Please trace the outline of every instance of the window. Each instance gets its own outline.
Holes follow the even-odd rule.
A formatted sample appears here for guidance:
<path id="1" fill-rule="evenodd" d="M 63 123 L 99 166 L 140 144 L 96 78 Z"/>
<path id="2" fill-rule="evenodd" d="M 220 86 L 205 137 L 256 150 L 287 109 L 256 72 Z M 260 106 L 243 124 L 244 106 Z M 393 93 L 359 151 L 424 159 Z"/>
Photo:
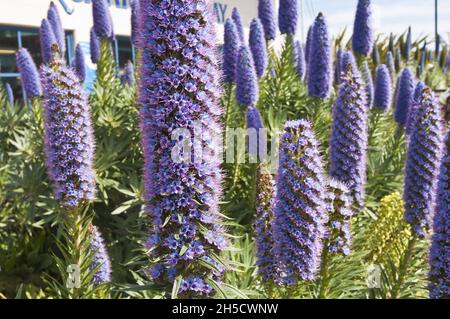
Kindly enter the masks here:
<path id="1" fill-rule="evenodd" d="M 114 42 L 114 51 L 115 55 L 116 63 L 119 67 L 119 68 L 123 68 L 126 64 L 129 60 L 130 61 L 134 62 L 134 48 L 131 42 L 131 41 L 130 37 L 120 36 L 116 36 L 116 38 Z"/>
<path id="2" fill-rule="evenodd" d="M 4 85 L 8 82 L 13 89 L 15 99 L 20 100 L 25 98 L 21 87 L 20 76 L 17 69 L 15 55 L 18 48 L 24 47 L 28 49 L 34 60 L 34 61 L 38 67 L 42 63 L 39 36 L 39 30 L 36 28 L 24 28 L 8 26 L 0 26 L 0 81 Z M 73 36 L 72 32 L 66 32 L 66 44 L 67 48 L 66 57 L 67 61 L 72 61 L 73 51 Z"/>

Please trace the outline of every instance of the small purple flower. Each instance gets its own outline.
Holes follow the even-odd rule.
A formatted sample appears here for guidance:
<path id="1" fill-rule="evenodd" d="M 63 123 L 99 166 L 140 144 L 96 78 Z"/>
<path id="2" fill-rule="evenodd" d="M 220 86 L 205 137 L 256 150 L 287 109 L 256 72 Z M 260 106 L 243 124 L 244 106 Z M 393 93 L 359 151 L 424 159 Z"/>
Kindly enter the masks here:
<path id="1" fill-rule="evenodd" d="M 79 79 L 71 68 L 64 66 L 63 62 L 59 59 L 41 67 L 41 79 L 44 90 L 44 141 L 47 169 L 54 191 L 54 195 L 61 205 L 67 207 L 77 207 L 87 201 L 95 198 L 95 177 L 93 166 L 95 144 L 89 105 Z"/>
<path id="2" fill-rule="evenodd" d="M 397 91 L 395 99 L 395 111 L 394 116 L 397 123 L 402 127 L 406 124 L 411 106 L 413 102 L 414 96 L 415 83 L 413 71 L 409 68 L 405 68 L 402 72 L 399 79 L 398 84 Z"/>
<path id="3" fill-rule="evenodd" d="M 359 210 L 364 207 L 364 189 L 366 177 L 367 129 L 367 95 L 365 91 L 365 84 L 361 78 L 359 71 L 353 71 L 349 66 L 345 74 L 341 79 L 338 96 L 333 109 L 333 121 L 330 142 L 330 176 L 335 179 L 348 185 L 355 208 Z"/>
<path id="4" fill-rule="evenodd" d="M 81 82 L 84 82 L 86 75 L 86 70 L 85 59 L 84 55 L 83 50 L 80 44 L 77 44 L 76 48 L 74 61 L 73 64 L 75 71 L 76 74 L 79 78 Z"/>
<path id="5" fill-rule="evenodd" d="M 90 231 L 91 239 L 89 247 L 89 251 L 92 256 L 92 260 L 90 266 L 90 271 L 93 272 L 95 271 L 92 278 L 92 283 L 97 286 L 111 281 L 111 274 L 112 272 L 110 259 L 103 239 L 97 227 L 91 224 Z"/>
<path id="6" fill-rule="evenodd" d="M 352 47 L 355 52 L 363 55 L 368 56 L 372 51 L 374 43 L 374 38 L 372 26 L 372 17 L 371 0 L 359 0 L 358 2 L 354 24 L 353 34 L 352 41 Z"/>
<path id="7" fill-rule="evenodd" d="M 255 66 L 256 73 L 259 79 L 263 76 L 267 68 L 268 62 L 267 52 L 265 40 L 263 31 L 263 27 L 259 19 L 253 19 L 251 23 L 250 28 L 249 46 L 252 53 Z"/>
<path id="8" fill-rule="evenodd" d="M 276 36 L 277 32 L 277 28 L 276 21 L 274 5 L 272 0 L 259 0 L 258 5 L 258 16 L 263 26 L 266 40 L 274 40 Z"/>
<path id="9" fill-rule="evenodd" d="M 406 220 L 411 226 L 415 234 L 420 237 L 425 237 L 432 224 L 432 220 L 436 202 L 436 190 L 440 164 L 443 156 L 444 144 L 444 137 L 440 105 L 432 90 L 427 87 L 422 93 L 417 111 L 416 123 L 411 133 L 408 148 L 405 170 L 404 194 L 403 198 L 405 202 L 405 216 Z"/>
<path id="10" fill-rule="evenodd" d="M 92 0 L 94 27 L 95 32 L 99 38 L 113 39 L 114 34 L 112 20 L 109 8 L 109 3 L 105 0 Z"/>
<path id="11" fill-rule="evenodd" d="M 134 72 L 135 72 L 133 63 L 130 61 L 128 61 L 124 68 L 123 74 L 121 76 L 121 81 L 122 85 L 126 85 L 130 86 L 134 84 Z"/>
<path id="12" fill-rule="evenodd" d="M 389 71 L 386 65 L 382 64 L 377 68 L 376 77 L 376 83 L 374 97 L 374 106 L 386 112 L 390 108 L 391 102 L 392 90 L 392 86 L 391 88 L 392 82 L 390 76 Z"/>
<path id="13" fill-rule="evenodd" d="M 255 106 L 258 100 L 259 92 L 257 77 L 252 56 L 248 47 L 246 46 L 242 46 L 239 50 L 237 66 L 236 73 L 236 98 L 239 105 L 246 107 Z"/>
<path id="14" fill-rule="evenodd" d="M 280 149 L 279 170 L 277 180 L 277 192 L 274 213 L 273 233 L 274 247 L 274 253 L 279 271 L 279 281 L 289 285 L 294 284 L 299 280 L 314 280 L 319 266 L 325 232 L 325 225 L 327 221 L 326 188 L 326 182 L 324 176 L 324 166 L 315 134 L 309 122 L 303 120 L 287 122 L 280 140 Z"/>
<path id="15" fill-rule="evenodd" d="M 294 45 L 294 62 L 296 70 L 297 76 L 298 76 L 300 80 L 304 80 L 306 73 L 306 65 L 304 52 L 302 44 L 298 41 L 296 41 Z"/>
<path id="16" fill-rule="evenodd" d="M 319 13 L 314 23 L 313 32 L 311 38 L 310 59 L 308 65 L 308 90 L 309 96 L 323 99 L 328 98 L 331 92 L 332 80 L 331 45 L 328 32 L 328 28 L 325 17 L 322 13 Z"/>
<path id="17" fill-rule="evenodd" d="M 257 171 L 256 180 L 256 217 L 254 227 L 255 225 L 255 241 L 258 272 L 265 281 L 276 279 L 275 265 L 276 263 L 273 254 L 273 250 L 274 244 L 273 239 L 272 228 L 274 220 L 273 210 L 274 206 L 275 183 L 265 164 L 260 164 Z"/>
<path id="18" fill-rule="evenodd" d="M 232 11 L 232 19 L 236 27 L 237 33 L 239 37 L 240 41 L 241 44 L 245 43 L 245 38 L 244 29 L 241 17 L 239 10 L 235 7 L 234 7 Z"/>
<path id="19" fill-rule="evenodd" d="M 422 81 L 418 81 L 415 87 L 413 99 L 413 101 L 411 105 L 410 111 L 409 111 L 405 130 L 407 135 L 410 135 L 414 129 L 414 128 L 416 124 L 417 114 L 417 110 L 420 104 L 420 99 L 422 95 L 423 90 L 426 88 L 426 84 Z"/>
<path id="20" fill-rule="evenodd" d="M 437 203 L 433 223 L 433 234 L 431 238 L 431 245 L 429 255 L 429 263 L 430 267 L 429 276 L 429 282 L 430 298 L 435 299 L 448 299 L 450 296 L 450 269 L 449 265 L 450 257 L 450 214 L 449 216 L 450 201 L 450 142 L 448 131 L 446 139 L 447 142 L 445 155 L 440 166 L 440 170 L 438 182 L 437 199 Z"/>
<path id="21" fill-rule="evenodd" d="M 262 120 L 260 115 L 257 109 L 253 106 L 248 108 L 246 116 L 247 128 L 249 153 L 254 159 L 258 159 L 263 160 L 266 154 L 267 148 L 267 141 L 266 134 Z"/>
<path id="22" fill-rule="evenodd" d="M 53 1 L 52 1 L 48 10 L 47 17 L 47 19 L 50 24 L 60 51 L 63 55 L 66 49 L 65 38 L 65 34 L 57 7 L 56 6 Z"/>
<path id="23" fill-rule="evenodd" d="M 10 84 L 8 83 L 6 83 L 5 87 L 7 98 L 8 104 L 11 106 L 15 105 L 14 104 L 14 96 L 12 88 Z"/>
<path id="24" fill-rule="evenodd" d="M 55 44 L 57 44 L 56 39 L 54 35 L 54 33 L 50 24 L 47 19 L 43 19 L 39 30 L 40 38 L 41 51 L 41 55 L 43 63 L 47 64 L 51 62 L 53 58 L 54 55 L 52 47 Z"/>
<path id="25" fill-rule="evenodd" d="M 100 57 L 100 40 L 95 32 L 96 31 L 92 28 L 90 32 L 90 51 L 91 59 L 92 63 L 96 64 L 98 61 Z"/>
<path id="26" fill-rule="evenodd" d="M 21 78 L 22 83 L 25 93 L 28 98 L 32 98 L 37 97 L 42 95 L 42 91 L 41 84 L 38 71 L 36 66 L 30 54 L 27 49 L 21 47 L 16 54 L 16 61 L 17 65 Z"/>
<path id="27" fill-rule="evenodd" d="M 278 19 L 280 32 L 291 36 L 295 35 L 297 29 L 298 17 L 298 7 L 297 0 L 279 0 L 279 10 Z"/>
<path id="28" fill-rule="evenodd" d="M 225 83 L 234 83 L 236 79 L 236 68 L 238 55 L 239 45 L 239 41 L 236 27 L 232 19 L 227 19 L 225 23 L 224 34 L 223 60 L 223 65 L 222 67 L 224 75 L 224 79 Z"/>

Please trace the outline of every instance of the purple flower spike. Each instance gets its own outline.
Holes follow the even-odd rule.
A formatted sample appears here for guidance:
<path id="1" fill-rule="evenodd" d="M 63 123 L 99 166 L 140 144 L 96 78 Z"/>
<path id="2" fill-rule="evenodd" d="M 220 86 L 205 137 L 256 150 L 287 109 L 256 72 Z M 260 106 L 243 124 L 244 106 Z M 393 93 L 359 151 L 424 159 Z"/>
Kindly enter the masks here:
<path id="1" fill-rule="evenodd" d="M 307 37 L 305 47 L 305 61 L 308 68 L 309 66 L 309 60 L 311 48 L 312 37 L 314 25 L 313 23 L 308 29 Z"/>
<path id="2" fill-rule="evenodd" d="M 65 34 L 57 7 L 56 6 L 53 1 L 52 1 L 48 10 L 47 16 L 47 20 L 48 20 L 50 24 L 60 51 L 63 55 L 66 49 L 65 40 Z"/>
<path id="3" fill-rule="evenodd" d="M 328 245 L 328 249 L 330 253 L 347 255 L 351 252 L 350 248 L 352 240 L 351 231 L 351 219 L 354 214 L 352 207 L 352 202 L 349 189 L 346 185 L 338 181 L 331 179 L 328 184 L 328 189 L 326 199 L 328 206 L 329 214 L 328 212 L 327 235 L 326 237 Z"/>
<path id="4" fill-rule="evenodd" d="M 324 177 L 324 167 L 319 149 L 319 145 L 312 128 L 309 122 L 303 120 L 287 122 L 280 140 L 280 150 L 279 169 L 277 181 L 277 193 L 274 213 L 275 217 L 273 232 L 274 244 L 274 252 L 280 273 L 280 281 L 285 284 L 291 285 L 300 280 L 314 281 L 319 266 L 325 232 L 325 224 L 327 220 L 326 189 L 326 181 Z"/>
<path id="5" fill-rule="evenodd" d="M 234 7 L 232 11 L 232 19 L 236 27 L 238 36 L 239 36 L 240 42 L 241 44 L 245 43 L 245 38 L 244 29 L 241 17 L 239 10 L 235 7 Z"/>
<path id="6" fill-rule="evenodd" d="M 332 80 L 331 46 L 331 44 L 329 39 L 328 28 L 324 15 L 320 12 L 314 23 L 310 53 L 310 58 L 308 66 L 308 88 L 309 96 L 323 99 L 328 98 L 331 92 Z"/>
<path id="7" fill-rule="evenodd" d="M 417 110 L 419 106 L 423 90 L 426 88 L 426 84 L 424 82 L 420 81 L 419 81 L 415 87 L 413 99 L 410 110 L 408 116 L 405 130 L 407 135 L 411 134 L 416 124 L 417 114 Z"/>
<path id="8" fill-rule="evenodd" d="M 378 47 L 375 43 L 374 46 L 372 53 L 372 57 L 374 65 L 377 66 L 380 64 L 380 55 Z"/>
<path id="9" fill-rule="evenodd" d="M 430 298 L 435 299 L 450 299 L 450 269 L 449 265 L 450 255 L 450 217 L 449 213 L 450 203 L 450 151 L 449 134 L 447 131 L 447 145 L 445 155 L 440 166 L 440 172 L 438 181 L 437 202 L 433 223 L 433 234 L 431 238 L 431 244 L 429 256 L 430 271 L 429 272 L 429 282 Z"/>
<path id="10" fill-rule="evenodd" d="M 171 292 L 176 277 L 183 276 L 178 293 L 179 298 L 210 297 L 215 291 L 206 280 L 220 281 L 224 268 L 214 256 L 219 255 L 228 245 L 220 215 L 219 207 L 222 179 L 220 153 L 222 130 L 221 126 L 222 112 L 219 100 L 221 96 L 220 81 L 221 75 L 217 67 L 215 28 L 208 0 L 144 0 L 140 6 L 147 9 L 141 13 L 142 36 L 140 68 L 139 91 L 141 133 L 144 158 L 144 193 L 145 209 L 150 219 L 150 229 L 146 247 L 153 262 L 145 272 L 166 291 Z M 190 152 L 194 155 L 183 153 L 178 138 L 174 139 L 172 134 L 196 136 L 192 141 L 194 148 Z M 197 152 L 200 147 L 202 151 L 200 159 Z"/>
<path id="11" fill-rule="evenodd" d="M 67 207 L 78 207 L 88 200 L 95 199 L 95 177 L 93 166 L 95 143 L 91 120 L 90 108 L 85 94 L 82 89 L 80 81 L 72 69 L 63 65 L 62 60 L 55 60 L 48 66 L 43 65 L 41 69 L 41 79 L 44 90 L 44 140 L 47 169 L 54 191 L 54 195 L 61 205 Z"/>
<path id="12" fill-rule="evenodd" d="M 292 36 L 295 35 L 297 29 L 298 17 L 298 7 L 297 0 L 280 0 L 279 5 L 279 13 L 278 17 L 280 33 Z"/>
<path id="13" fill-rule="evenodd" d="M 85 59 L 84 55 L 83 50 L 80 44 L 77 44 L 76 49 L 74 63 L 74 67 L 76 75 L 78 76 L 81 82 L 84 82 L 86 77 L 86 70 Z"/>
<path id="14" fill-rule="evenodd" d="M 344 76 L 347 72 L 348 68 L 350 68 L 353 73 L 359 72 L 357 67 L 356 60 L 352 52 L 350 51 L 344 51 L 341 56 L 341 60 L 340 71 L 341 72 L 340 77 Z"/>
<path id="15" fill-rule="evenodd" d="M 376 84 L 374 96 L 374 106 L 379 108 L 381 110 L 385 111 L 385 112 L 389 110 L 391 104 L 392 88 L 392 82 L 390 76 L 389 71 L 386 65 L 382 64 L 377 68 L 376 77 Z"/>
<path id="16" fill-rule="evenodd" d="M 408 30 L 407 37 L 404 49 L 405 60 L 407 61 L 409 60 L 412 47 L 412 36 L 411 27 L 409 27 Z"/>
<path id="17" fill-rule="evenodd" d="M 364 187 L 366 179 L 367 128 L 367 95 L 365 89 L 365 84 L 361 78 L 359 71 L 353 72 L 348 64 L 345 75 L 341 79 L 338 96 L 333 109 L 333 121 L 330 142 L 330 176 L 338 181 L 346 183 L 348 186 L 356 209 L 361 210 L 364 206 Z"/>
<path id="18" fill-rule="evenodd" d="M 393 55 L 391 51 L 388 51 L 386 57 L 386 65 L 389 71 L 391 78 L 392 83 L 395 83 L 396 79 L 397 72 L 396 72 L 394 59 Z"/>
<path id="19" fill-rule="evenodd" d="M 90 271 L 93 272 L 95 271 L 92 278 L 92 282 L 95 286 L 103 284 L 111 281 L 111 274 L 112 272 L 110 259 L 101 234 L 96 226 L 91 225 L 90 229 L 91 239 L 89 247 L 89 251 L 92 256 L 92 260 L 90 266 Z"/>
<path id="20" fill-rule="evenodd" d="M 413 102 L 415 85 L 414 82 L 414 76 L 413 71 L 409 68 L 405 68 L 402 72 L 399 79 L 398 84 L 395 103 L 395 113 L 394 115 L 395 119 L 400 126 L 405 126 L 411 106 Z"/>
<path id="21" fill-rule="evenodd" d="M 252 56 L 248 47 L 246 46 L 242 46 L 239 50 L 237 66 L 236 73 L 236 98 L 239 105 L 246 107 L 255 106 L 258 100 L 259 92 L 257 77 Z"/>
<path id="22" fill-rule="evenodd" d="M 367 61 L 364 61 L 361 67 L 361 71 L 362 77 L 366 84 L 367 101 L 368 109 L 372 108 L 374 100 L 374 92 L 373 81 L 370 69 L 368 64 Z"/>
<path id="23" fill-rule="evenodd" d="M 276 279 L 276 262 L 274 258 L 273 251 L 274 244 L 273 240 L 272 227 L 274 220 L 273 208 L 274 204 L 275 184 L 273 179 L 267 168 L 264 164 L 260 164 L 257 171 L 256 180 L 256 208 L 255 231 L 255 241 L 258 272 L 265 281 Z"/>
<path id="24" fill-rule="evenodd" d="M 11 106 L 15 105 L 14 104 L 14 96 L 12 88 L 10 84 L 8 83 L 6 83 L 5 87 L 7 98 L 8 104 Z"/>
<path id="25" fill-rule="evenodd" d="M 248 143 L 249 153 L 254 159 L 258 159 L 263 160 L 265 157 L 267 149 L 267 141 L 266 134 L 262 120 L 260 115 L 258 111 L 255 107 L 249 107 L 246 115 L 247 125 Z"/>
<path id="26" fill-rule="evenodd" d="M 39 30 L 40 35 L 41 55 L 43 62 L 43 63 L 47 64 L 51 62 L 53 58 L 54 54 L 52 48 L 53 44 L 57 44 L 57 42 L 55 38 L 54 33 L 50 24 L 47 19 L 43 19 Z"/>
<path id="27" fill-rule="evenodd" d="M 225 23 L 224 34 L 223 59 L 223 63 L 224 83 L 234 83 L 236 79 L 236 69 L 238 54 L 239 46 L 239 40 L 236 27 L 232 19 L 227 19 Z"/>
<path id="28" fill-rule="evenodd" d="M 130 2 L 131 10 L 131 36 L 132 42 L 135 47 L 139 47 L 140 39 L 140 35 L 139 37 L 140 31 L 140 17 L 139 15 L 141 10 L 140 5 L 140 1 L 138 0 L 133 0 Z"/>
<path id="29" fill-rule="evenodd" d="M 306 73 L 306 68 L 305 57 L 303 48 L 302 44 L 298 41 L 295 42 L 294 53 L 294 63 L 296 68 L 296 72 L 300 80 L 304 80 Z"/>
<path id="30" fill-rule="evenodd" d="M 263 76 L 267 68 L 268 62 L 267 52 L 265 40 L 264 35 L 263 27 L 259 19 L 253 19 L 250 26 L 250 31 L 249 44 L 253 57 L 256 73 L 259 79 Z"/>
<path id="31" fill-rule="evenodd" d="M 123 73 L 121 77 L 121 81 L 122 85 L 125 85 L 130 86 L 134 84 L 134 72 L 135 72 L 133 63 L 130 61 L 128 61 L 124 68 L 124 69 Z"/>
<path id="32" fill-rule="evenodd" d="M 372 17 L 371 0 L 359 0 L 358 2 L 354 24 L 354 27 L 352 41 L 352 47 L 354 51 L 362 55 L 368 56 L 372 51 L 374 43 L 374 37 L 372 27 Z"/>
<path id="33" fill-rule="evenodd" d="M 341 71 L 342 62 L 344 51 L 342 48 L 339 48 L 336 53 L 336 55 L 334 63 L 334 84 L 339 85 L 340 81 Z"/>
<path id="34" fill-rule="evenodd" d="M 258 5 L 258 16 L 263 26 L 266 40 L 271 40 L 275 39 L 277 33 L 277 29 L 275 13 L 274 5 L 272 0 L 259 0 Z"/>
<path id="35" fill-rule="evenodd" d="M 32 98 L 37 97 L 42 95 L 42 91 L 41 84 L 38 71 L 36 66 L 30 54 L 27 49 L 21 47 L 16 54 L 16 61 L 19 72 L 21 77 L 22 85 L 24 89 L 25 93 L 28 98 Z"/>
<path id="36" fill-rule="evenodd" d="M 405 167 L 404 199 L 405 203 L 405 216 L 406 220 L 412 227 L 412 229 L 416 235 L 423 238 L 432 225 L 432 217 L 435 209 L 437 180 L 439 172 L 439 166 L 441 162 L 443 154 L 444 142 L 442 119 L 440 105 L 432 90 L 428 88 L 422 92 L 419 106 L 417 112 L 416 124 L 411 134 L 407 154 L 407 159 Z"/>
<path id="37" fill-rule="evenodd" d="M 92 63 L 96 64 L 98 61 L 100 57 L 100 40 L 95 32 L 96 31 L 92 28 L 90 32 L 90 51 L 91 59 Z"/>
<path id="38" fill-rule="evenodd" d="M 111 15 L 108 2 L 105 0 L 92 0 L 94 27 L 95 32 L 99 38 L 113 39 L 114 34 Z"/>

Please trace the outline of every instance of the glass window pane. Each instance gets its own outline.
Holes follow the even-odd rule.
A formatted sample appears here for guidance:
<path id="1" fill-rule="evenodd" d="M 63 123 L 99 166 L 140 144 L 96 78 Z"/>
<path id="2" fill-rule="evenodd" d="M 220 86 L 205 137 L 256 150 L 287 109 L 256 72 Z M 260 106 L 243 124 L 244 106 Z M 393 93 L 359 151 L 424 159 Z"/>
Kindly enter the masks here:
<path id="1" fill-rule="evenodd" d="M 15 53 L 17 49 L 18 45 L 17 38 L 17 31 L 14 30 L 0 29 L 0 72 L 5 73 L 13 73 L 17 72 L 16 64 L 15 59 Z"/>
<path id="2" fill-rule="evenodd" d="M 128 61 L 132 61 L 133 59 L 133 55 L 131 42 L 130 38 L 124 37 L 117 37 L 118 52 L 119 64 L 119 68 L 123 68 Z"/>
<path id="3" fill-rule="evenodd" d="M 22 47 L 27 48 L 32 56 L 34 61 L 36 65 L 40 65 L 42 61 L 41 57 L 40 42 L 38 30 L 29 30 L 25 31 L 22 31 L 21 34 L 22 43 Z"/>

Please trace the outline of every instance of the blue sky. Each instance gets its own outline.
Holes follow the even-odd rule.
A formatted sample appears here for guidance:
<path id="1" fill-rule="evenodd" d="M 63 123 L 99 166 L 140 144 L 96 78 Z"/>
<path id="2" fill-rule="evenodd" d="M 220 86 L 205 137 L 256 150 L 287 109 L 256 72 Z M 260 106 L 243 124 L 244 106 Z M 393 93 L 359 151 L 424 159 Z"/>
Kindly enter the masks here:
<path id="1" fill-rule="evenodd" d="M 434 0 L 373 0 L 374 24 L 377 33 L 382 33 L 387 34 L 390 32 L 403 33 L 411 24 L 414 38 L 424 35 L 434 35 Z M 306 31 L 313 20 L 314 15 L 321 11 L 326 15 L 332 35 L 336 35 L 347 26 L 348 34 L 351 32 L 353 26 L 354 14 L 356 8 L 357 0 L 303 0 L 303 23 Z M 448 42 L 450 34 L 450 0 L 438 0 L 439 10 L 439 32 L 443 39 Z"/>

